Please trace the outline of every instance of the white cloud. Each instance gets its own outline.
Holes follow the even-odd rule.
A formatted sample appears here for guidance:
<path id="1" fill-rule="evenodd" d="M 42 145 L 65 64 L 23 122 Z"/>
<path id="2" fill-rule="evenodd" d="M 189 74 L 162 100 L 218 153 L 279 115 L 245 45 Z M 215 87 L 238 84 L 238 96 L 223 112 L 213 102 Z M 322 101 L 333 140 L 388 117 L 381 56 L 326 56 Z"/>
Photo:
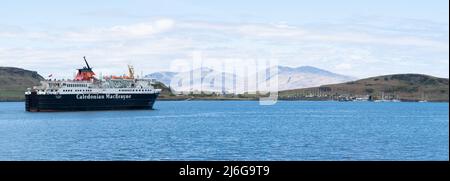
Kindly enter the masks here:
<path id="1" fill-rule="evenodd" d="M 165 32 L 171 29 L 175 24 L 174 20 L 170 19 L 160 19 L 153 22 L 147 22 L 129 25 L 125 25 L 115 26 L 107 28 L 93 28 L 86 31 L 84 30 L 64 33 L 62 37 L 63 39 L 73 41 L 85 41 L 89 42 L 94 41 L 105 41 L 124 40 L 140 38 L 145 38 L 156 34 Z"/>
<path id="2" fill-rule="evenodd" d="M 346 71 L 351 70 L 353 68 L 352 64 L 346 63 L 342 63 L 337 65 L 336 64 L 336 68 L 337 70 Z"/>
<path id="3" fill-rule="evenodd" d="M 225 33 L 236 33 L 247 38 L 257 38 L 274 39 L 280 41 L 313 41 L 347 43 L 370 44 L 378 44 L 408 46 L 418 46 L 435 48 L 444 50 L 449 48 L 448 41 L 442 40 L 429 39 L 410 35 L 398 36 L 374 34 L 363 32 L 343 32 L 339 31 L 333 32 L 328 31 L 312 30 L 302 27 L 289 26 L 284 22 L 280 24 L 223 24 L 200 22 L 187 22 L 189 23 L 184 23 L 179 26 L 181 28 L 185 27 L 192 29 L 206 29 L 216 31 L 222 31 Z"/>
<path id="4" fill-rule="evenodd" d="M 271 37 L 278 38 L 276 37 L 295 38 L 299 38 L 307 35 L 307 32 L 299 28 L 296 28 L 284 26 L 275 25 L 273 26 L 251 25 L 242 25 L 237 27 L 237 32 L 242 34 L 243 35 L 247 36 L 262 37 Z"/>
<path id="5" fill-rule="evenodd" d="M 321 34 L 313 33 L 307 36 L 302 39 L 313 41 L 337 42 L 348 43 L 371 44 L 371 45 L 376 44 L 392 45 L 415 46 L 428 47 L 442 49 L 448 49 L 449 47 L 448 43 L 432 40 L 422 38 L 418 38 L 410 36 L 385 36 L 373 35 L 362 33 L 357 33 L 347 33 L 325 34 Z"/>
<path id="6" fill-rule="evenodd" d="M 419 69 L 422 73 L 448 77 L 448 37 L 436 36 L 448 33 L 448 28 L 440 28 L 429 29 L 423 34 L 423 28 L 418 31 L 408 31 L 407 25 L 399 29 L 384 26 L 385 30 L 380 30 L 381 26 L 376 27 L 356 24 L 356 28 L 338 27 L 334 24 L 324 24 L 318 27 L 308 25 L 298 26 L 290 25 L 286 22 L 270 24 L 242 23 L 222 23 L 191 21 L 177 21 L 167 18 L 157 20 L 131 24 L 66 31 L 59 29 L 48 29 L 48 31 L 33 31 L 29 29 L 8 29 L 0 30 L 0 66 L 15 66 L 34 69 L 43 63 L 49 66 L 38 68 L 46 72 L 61 71 L 69 71 L 79 66 L 78 60 L 85 55 L 89 57 L 103 73 L 113 73 L 120 72 L 127 63 L 132 63 L 145 72 L 161 70 L 172 60 L 180 58 L 189 58 L 190 51 L 203 51 L 206 56 L 221 58 L 251 58 L 257 56 L 272 56 L 280 60 L 281 64 L 292 66 L 310 65 L 349 75 L 361 77 L 390 73 L 413 72 Z M 436 64 L 442 65 L 440 69 L 432 68 Z"/>

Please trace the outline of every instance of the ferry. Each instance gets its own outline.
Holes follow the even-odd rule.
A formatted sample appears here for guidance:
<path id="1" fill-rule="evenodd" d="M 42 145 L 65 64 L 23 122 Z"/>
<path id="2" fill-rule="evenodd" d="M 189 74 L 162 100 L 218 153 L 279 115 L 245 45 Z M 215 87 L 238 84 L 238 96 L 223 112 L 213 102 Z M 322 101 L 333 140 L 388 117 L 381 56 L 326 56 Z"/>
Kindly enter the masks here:
<path id="1" fill-rule="evenodd" d="M 83 56 L 86 66 L 80 69 L 73 80 L 49 80 L 41 81 L 41 85 L 28 88 L 25 94 L 25 110 L 31 112 L 75 111 L 110 110 L 119 110 L 142 109 L 151 110 L 161 90 L 161 89 L 154 89 L 155 79 L 142 79 L 134 77 L 134 70 L 132 66 L 128 66 L 129 76 L 106 76 L 101 79 L 97 79 L 92 69 L 89 65 L 85 57 Z"/>

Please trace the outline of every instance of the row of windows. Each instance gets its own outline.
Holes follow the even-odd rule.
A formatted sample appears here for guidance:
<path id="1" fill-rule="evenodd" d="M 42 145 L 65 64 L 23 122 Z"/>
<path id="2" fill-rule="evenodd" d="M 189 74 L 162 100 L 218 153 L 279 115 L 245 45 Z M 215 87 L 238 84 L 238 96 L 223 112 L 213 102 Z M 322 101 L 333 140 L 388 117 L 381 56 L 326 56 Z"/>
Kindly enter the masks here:
<path id="1" fill-rule="evenodd" d="M 75 90 L 75 92 L 92 92 L 92 90 Z"/>
<path id="2" fill-rule="evenodd" d="M 92 92 L 92 90 L 63 90 L 63 92 L 74 92 L 72 91 L 79 92 Z"/>
<path id="3" fill-rule="evenodd" d="M 87 87 L 87 84 L 68 84 L 65 86 L 70 87 Z"/>
<path id="4" fill-rule="evenodd" d="M 119 90 L 119 92 L 137 92 L 150 91 L 149 89 L 133 89 L 129 90 Z"/>
<path id="5" fill-rule="evenodd" d="M 150 91 L 152 90 L 146 89 L 132 89 L 130 90 L 119 90 L 119 92 L 139 92 Z M 92 92 L 92 90 L 63 90 L 63 92 L 75 92 L 73 91 L 78 92 Z M 48 90 L 51 92 L 57 92 L 57 90 Z"/>

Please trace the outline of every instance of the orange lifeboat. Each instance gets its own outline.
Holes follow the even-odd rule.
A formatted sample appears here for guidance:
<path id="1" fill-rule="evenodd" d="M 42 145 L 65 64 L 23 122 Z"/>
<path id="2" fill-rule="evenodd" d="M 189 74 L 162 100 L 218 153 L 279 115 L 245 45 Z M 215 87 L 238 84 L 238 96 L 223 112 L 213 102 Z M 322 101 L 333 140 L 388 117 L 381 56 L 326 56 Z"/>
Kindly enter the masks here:
<path id="1" fill-rule="evenodd" d="M 129 73 L 128 71 L 129 75 L 115 76 L 111 76 L 111 79 L 134 79 L 134 69 L 130 64 L 128 67 Z"/>

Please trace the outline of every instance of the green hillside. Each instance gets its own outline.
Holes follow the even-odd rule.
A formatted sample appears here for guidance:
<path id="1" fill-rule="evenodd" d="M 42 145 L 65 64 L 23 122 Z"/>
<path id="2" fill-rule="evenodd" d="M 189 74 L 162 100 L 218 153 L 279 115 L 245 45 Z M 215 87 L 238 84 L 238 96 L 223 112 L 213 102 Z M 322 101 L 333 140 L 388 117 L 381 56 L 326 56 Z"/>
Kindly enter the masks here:
<path id="1" fill-rule="evenodd" d="M 0 67 L 0 101 L 15 101 L 24 99 L 24 93 L 27 88 L 34 86 L 39 85 L 40 81 L 44 79 L 44 78 L 34 71 L 31 71 L 18 68 L 10 67 Z"/>

